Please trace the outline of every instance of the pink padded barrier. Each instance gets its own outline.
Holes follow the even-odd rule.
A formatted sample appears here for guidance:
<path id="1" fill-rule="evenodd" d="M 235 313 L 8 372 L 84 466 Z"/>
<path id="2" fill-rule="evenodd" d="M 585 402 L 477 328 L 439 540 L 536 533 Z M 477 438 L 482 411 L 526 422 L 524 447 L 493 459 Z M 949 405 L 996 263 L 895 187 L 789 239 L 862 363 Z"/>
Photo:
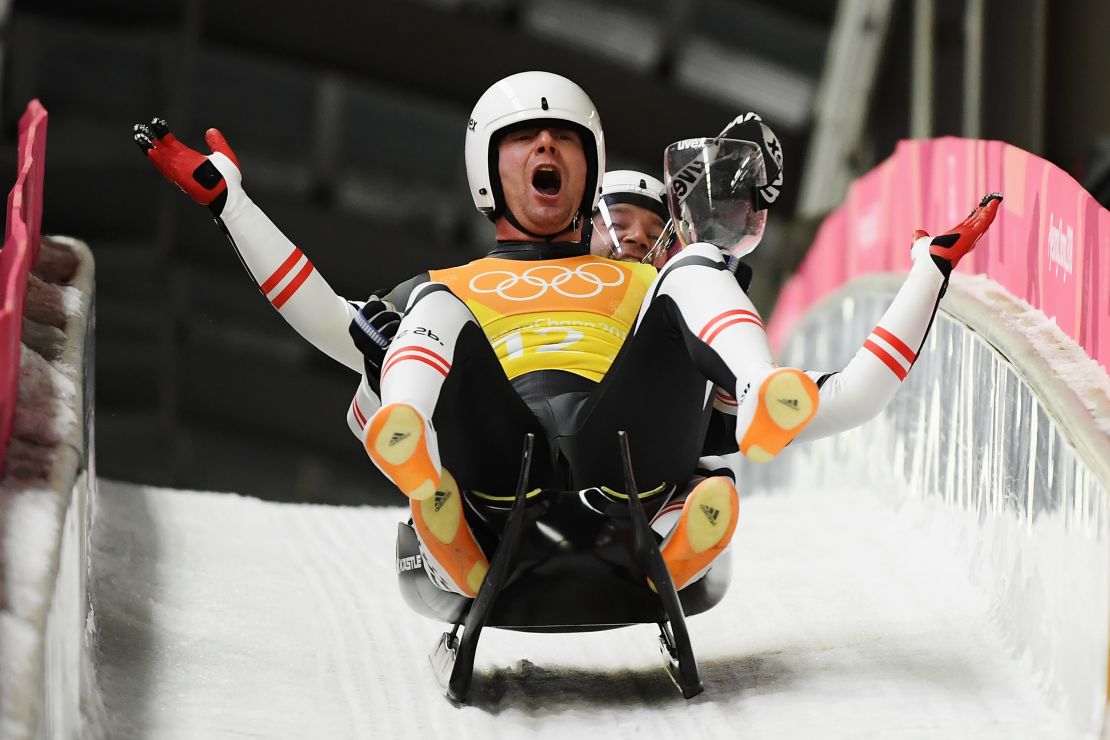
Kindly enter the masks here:
<path id="1" fill-rule="evenodd" d="M 774 346 L 781 347 L 791 328 L 810 306 L 857 275 L 879 271 L 903 271 L 909 268 L 909 250 L 913 229 L 920 228 L 939 234 L 962 220 L 983 194 L 998 190 L 1006 196 L 995 223 L 975 251 L 959 265 L 959 271 L 987 275 L 1052 318 L 1095 359 L 1110 369 L 1110 215 L 1071 176 L 1047 161 L 1002 142 L 950 138 L 900 142 L 892 156 L 854 183 L 844 203 L 826 218 L 797 274 L 784 286 L 768 329 Z"/>
<path id="2" fill-rule="evenodd" d="M 9 195 L 3 246 L 0 250 L 0 475 L 3 471 L 14 413 L 18 398 L 22 314 L 28 274 L 38 252 L 40 241 L 47 113 L 38 100 L 32 100 L 20 121 L 19 129 L 17 179 Z"/>

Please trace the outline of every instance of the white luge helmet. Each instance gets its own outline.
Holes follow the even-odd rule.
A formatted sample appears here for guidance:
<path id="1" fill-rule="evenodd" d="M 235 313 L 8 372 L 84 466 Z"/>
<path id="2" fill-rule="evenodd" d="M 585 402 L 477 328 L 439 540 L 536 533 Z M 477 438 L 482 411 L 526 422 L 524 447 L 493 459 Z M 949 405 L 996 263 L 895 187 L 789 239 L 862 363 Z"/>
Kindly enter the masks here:
<path id="1" fill-rule="evenodd" d="M 547 123 L 575 130 L 580 134 L 587 165 L 586 183 L 580 211 L 583 217 L 589 217 L 600 196 L 605 154 L 603 133 L 599 115 L 592 101 L 578 85 L 563 76 L 541 71 L 529 71 L 512 75 L 495 83 L 478 100 L 468 121 L 465 145 L 465 160 L 468 180 L 475 207 L 494 221 L 503 213 L 505 206 L 498 166 L 498 135 L 508 129 L 535 126 Z"/>
<path id="2" fill-rule="evenodd" d="M 595 211 L 604 228 L 602 243 L 609 245 L 613 258 L 621 260 L 623 249 L 608 209 L 620 203 L 639 207 L 657 215 L 665 226 L 662 234 L 639 261 L 651 264 L 660 254 L 666 251 L 672 242 L 673 230 L 670 226 L 671 218 L 667 203 L 666 187 L 663 182 L 645 173 L 632 170 L 616 170 L 604 173 L 601 197 Z"/>
<path id="3" fill-rule="evenodd" d="M 665 222 L 671 218 L 666 204 L 666 193 L 664 184 L 656 178 L 641 172 L 630 170 L 614 170 L 604 174 L 601 189 L 601 201 L 609 206 L 621 203 L 641 207 L 658 215 Z"/>

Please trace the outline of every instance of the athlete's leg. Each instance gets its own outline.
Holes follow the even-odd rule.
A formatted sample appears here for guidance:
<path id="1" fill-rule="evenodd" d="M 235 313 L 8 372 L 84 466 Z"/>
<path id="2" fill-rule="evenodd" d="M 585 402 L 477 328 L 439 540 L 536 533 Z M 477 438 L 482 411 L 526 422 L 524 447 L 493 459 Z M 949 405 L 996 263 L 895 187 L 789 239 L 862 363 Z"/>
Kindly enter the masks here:
<path id="1" fill-rule="evenodd" d="M 686 498 L 677 523 L 659 547 L 676 589 L 681 589 L 695 582 L 707 572 L 715 560 L 729 545 L 738 521 L 738 495 L 732 479 L 725 476 L 715 476 L 698 481 Z"/>
<path id="2" fill-rule="evenodd" d="M 607 373 L 577 416 L 578 425 L 560 444 L 570 464 L 574 484 L 624 487 L 615 440 L 616 430 L 627 430 L 638 486 L 646 490 L 662 482 L 682 484 L 688 480 L 700 455 L 714 398 L 713 384 L 732 392 L 741 384 L 736 440 L 742 452 L 758 460 L 780 451 L 809 420 L 816 408 L 817 390 L 813 381 L 799 370 L 775 367 L 760 318 L 714 248 L 693 244 L 661 271 L 629 337 Z"/>
<path id="3" fill-rule="evenodd" d="M 622 492 L 625 487 L 617 431 L 627 431 L 635 480 L 641 492 L 665 483 L 683 485 L 694 472 L 701 450 L 709 415 L 713 384 L 691 359 L 683 334 L 675 325 L 673 301 L 666 297 L 658 299 L 626 342 L 603 379 L 575 413 L 575 423 L 558 442 L 569 465 L 572 487 L 606 486 Z"/>
<path id="4" fill-rule="evenodd" d="M 425 283 L 413 291 L 408 310 L 383 361 L 380 383 L 382 405 L 368 421 L 363 437 L 365 448 L 375 464 L 407 497 L 424 500 L 433 496 L 439 484 L 442 469 L 436 432 L 430 423 L 445 381 L 451 370 L 460 329 L 473 319 L 469 311 L 442 286 L 435 283 Z"/>
<path id="5" fill-rule="evenodd" d="M 525 434 L 536 435 L 528 487 L 553 487 L 552 459 L 547 435 L 536 416 L 523 401 L 509 380 L 482 330 L 476 322 L 470 322 L 461 329 L 453 365 L 445 381 L 433 415 L 433 423 L 437 431 L 443 464 L 454 473 L 462 489 L 501 495 L 513 495 L 517 484 Z"/>
<path id="6" fill-rule="evenodd" d="M 384 362 L 381 383 L 382 407 L 369 421 L 364 438 L 367 451 L 381 470 L 410 498 L 426 499 L 436 492 L 442 467 L 447 466 L 463 489 L 502 493 L 514 491 L 524 435 L 529 432 L 537 434 L 536 477 L 544 478 L 550 455 L 546 453 L 546 439 L 535 417 L 523 403 L 504 374 L 489 343 L 467 307 L 443 285 L 430 283 L 418 287 Z"/>
<path id="7" fill-rule="evenodd" d="M 799 369 L 775 367 L 762 320 L 724 263 L 718 250 L 710 245 L 696 244 L 687 248 L 662 270 L 640 315 L 636 332 L 655 302 L 663 298 L 671 298 L 677 311 L 670 314 L 678 319 L 692 359 L 699 369 L 737 400 L 737 441 L 740 451 L 754 461 L 764 461 L 777 455 L 812 419 L 818 405 L 818 393 L 814 381 Z"/>
<path id="8" fill-rule="evenodd" d="M 441 285 L 430 283 L 415 290 L 395 340 L 385 358 L 382 375 L 382 406 L 368 421 L 363 442 L 372 460 L 410 499 L 413 523 L 430 576 L 442 587 L 473 598 L 488 569 L 488 562 L 466 521 L 459 488 L 500 493 L 514 491 L 525 433 L 537 434 L 536 470 L 539 477 L 547 474 L 550 456 L 539 424 L 511 386 L 481 330 L 464 304 Z"/>
<path id="9" fill-rule="evenodd" d="M 413 523 L 427 571 L 434 582 L 442 588 L 470 597 L 476 594 L 488 570 L 489 562 L 470 529 L 464 514 L 465 510 L 458 486 L 452 475 L 445 468 L 436 493 L 433 497 L 421 500 L 409 499 Z"/>
<path id="10" fill-rule="evenodd" d="M 651 523 L 652 528 L 662 537 L 661 552 L 676 588 L 681 589 L 697 581 L 709 571 L 713 563 L 729 546 L 738 521 L 738 499 L 733 473 L 721 458 L 709 457 L 700 459 L 697 473 L 670 502 L 656 514 Z"/>

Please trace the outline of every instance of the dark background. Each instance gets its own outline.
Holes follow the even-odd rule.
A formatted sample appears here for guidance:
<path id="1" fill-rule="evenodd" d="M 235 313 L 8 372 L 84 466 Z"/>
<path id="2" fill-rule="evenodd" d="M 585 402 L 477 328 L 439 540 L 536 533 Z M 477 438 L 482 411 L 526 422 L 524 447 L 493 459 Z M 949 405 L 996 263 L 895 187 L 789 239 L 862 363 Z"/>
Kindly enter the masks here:
<path id="1" fill-rule="evenodd" d="M 342 295 L 358 299 L 428 268 L 462 263 L 488 250 L 493 229 L 471 206 L 462 158 L 464 124 L 477 96 L 502 76 L 530 68 L 566 74 L 584 87 L 601 109 L 611 166 L 660 172 L 662 147 L 677 139 L 714 133 L 740 111 L 760 111 L 784 143 L 787 188 L 754 262 L 753 298 L 766 316 L 782 280 L 802 257 L 821 215 L 844 194 L 837 179 L 814 181 L 819 202 L 798 202 L 823 104 L 860 117 L 861 127 L 845 131 L 838 166 L 848 175 L 862 174 L 887 155 L 900 137 L 953 134 L 1003 139 L 1058 163 L 1105 202 L 1110 188 L 1110 38 L 1110 4 L 1102 0 L 841 0 L 416 0 L 385 2 L 218 0 L 137 1 L 18 0 L 1 6 L 3 171 L 14 177 L 16 123 L 28 100 L 37 96 L 50 112 L 43 233 L 73 235 L 88 242 L 97 260 L 97 448 L 100 475 L 180 488 L 231 490 L 276 500 L 399 503 L 348 431 L 343 417 L 358 379 L 301 340 L 259 294 L 207 213 L 161 179 L 130 140 L 131 124 L 163 115 L 186 143 L 202 149 L 204 129 L 219 126 L 239 155 L 247 190 Z M 858 99 L 836 101 L 826 74 L 837 14 L 848 3 L 875 7 L 862 32 L 880 40 L 877 64 L 860 63 Z"/>

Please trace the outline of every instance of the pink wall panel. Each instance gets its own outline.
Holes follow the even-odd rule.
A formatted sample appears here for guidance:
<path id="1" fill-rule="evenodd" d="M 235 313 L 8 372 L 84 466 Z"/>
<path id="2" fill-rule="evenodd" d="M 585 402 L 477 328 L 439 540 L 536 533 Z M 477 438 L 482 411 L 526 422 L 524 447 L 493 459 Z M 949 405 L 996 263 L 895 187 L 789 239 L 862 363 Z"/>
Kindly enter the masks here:
<path id="1" fill-rule="evenodd" d="M 939 235 L 962 221 L 986 193 L 1003 192 L 1004 200 L 995 223 L 973 253 L 961 262 L 959 271 L 990 276 L 1013 294 L 1039 308 L 1105 366 L 1110 368 L 1110 213 L 1095 202 L 1072 177 L 1050 163 L 1003 142 L 944 137 L 932 141 L 900 141 L 893 155 L 854 183 L 844 204 L 827 217 L 798 273 L 783 292 L 782 312 L 777 307 L 769 328 L 776 347 L 809 306 L 854 277 L 870 272 L 909 269 L 910 234 L 918 227 Z"/>
<path id="2" fill-rule="evenodd" d="M 20 120 L 16 182 L 9 194 L 3 245 L 0 249 L 0 474 L 3 470 L 18 392 L 23 304 L 28 274 L 38 252 L 41 221 L 47 113 L 37 100 L 33 100 Z"/>
<path id="3" fill-rule="evenodd" d="M 849 248 L 844 253 L 847 275 L 852 276 L 890 269 L 891 250 L 890 245 L 890 208 L 884 208 L 882 204 L 891 202 L 894 170 L 894 161 L 889 159 L 853 184 L 845 206 L 848 210 L 846 221 L 846 233 Z"/>

